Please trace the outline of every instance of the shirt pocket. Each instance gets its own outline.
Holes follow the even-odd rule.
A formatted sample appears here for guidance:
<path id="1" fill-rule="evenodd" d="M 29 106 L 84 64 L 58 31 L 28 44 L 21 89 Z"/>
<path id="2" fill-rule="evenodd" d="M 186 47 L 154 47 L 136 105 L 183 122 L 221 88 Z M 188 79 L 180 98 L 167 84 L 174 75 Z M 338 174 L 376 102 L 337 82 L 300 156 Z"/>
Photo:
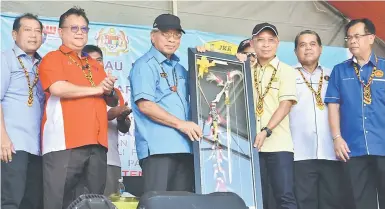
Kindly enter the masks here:
<path id="1" fill-rule="evenodd" d="M 378 99 L 383 103 L 385 103 L 385 80 L 384 78 L 381 78 L 377 79 L 373 79 L 372 88 L 372 95 L 373 97 Z"/>

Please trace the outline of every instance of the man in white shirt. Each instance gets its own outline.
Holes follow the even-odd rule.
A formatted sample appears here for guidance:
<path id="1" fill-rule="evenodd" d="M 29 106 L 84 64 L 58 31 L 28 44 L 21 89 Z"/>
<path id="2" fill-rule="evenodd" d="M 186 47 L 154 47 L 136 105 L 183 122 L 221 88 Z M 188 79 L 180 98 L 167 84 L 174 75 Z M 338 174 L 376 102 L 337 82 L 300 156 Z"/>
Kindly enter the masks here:
<path id="1" fill-rule="evenodd" d="M 131 109 L 128 108 L 120 91 L 115 87 L 115 91 L 119 99 L 119 104 L 115 107 L 111 107 L 107 106 L 108 128 L 108 140 L 107 165 L 106 185 L 104 193 L 105 196 L 108 196 L 118 191 L 118 179 L 121 178 L 121 164 L 118 147 L 118 141 L 119 131 L 123 133 L 128 133 L 130 126 L 130 121 L 127 116 L 131 113 Z M 102 52 L 99 47 L 92 45 L 87 45 L 83 48 L 83 52 L 86 52 L 89 56 L 97 61 L 103 66 L 103 56 Z"/>
<path id="2" fill-rule="evenodd" d="M 306 30 L 299 33 L 295 39 L 295 53 L 300 63 L 295 67 L 297 74 L 296 79 L 298 104 L 293 107 L 290 113 L 290 127 L 294 144 L 294 166 L 295 192 L 299 209 L 339 209 L 343 208 L 341 199 L 341 183 L 342 165 L 337 159 L 334 152 L 333 141 L 328 123 L 328 110 L 323 101 L 326 91 L 331 70 L 321 66 L 319 60 L 322 50 L 322 44 L 319 36 L 315 31 Z"/>

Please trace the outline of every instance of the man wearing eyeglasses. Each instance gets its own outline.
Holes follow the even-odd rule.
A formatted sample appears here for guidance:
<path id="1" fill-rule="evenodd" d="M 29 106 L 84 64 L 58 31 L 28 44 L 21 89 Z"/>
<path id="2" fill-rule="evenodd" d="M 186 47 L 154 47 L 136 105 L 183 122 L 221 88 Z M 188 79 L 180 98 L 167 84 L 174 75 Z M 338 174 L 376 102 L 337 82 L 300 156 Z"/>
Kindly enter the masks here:
<path id="1" fill-rule="evenodd" d="M 137 153 L 142 171 L 144 182 L 144 192 L 153 191 L 193 191 L 194 173 L 193 165 L 192 142 L 197 141 L 202 137 L 202 131 L 198 125 L 190 121 L 189 114 L 189 105 L 188 74 L 184 67 L 178 63 L 179 59 L 174 53 L 180 46 L 183 30 L 180 24 L 180 19 L 176 16 L 169 14 L 162 14 L 155 19 L 151 33 L 152 48 L 135 62 L 129 76 L 131 87 L 131 100 L 133 112 L 135 120 L 135 137 Z"/>
<path id="2" fill-rule="evenodd" d="M 375 25 L 368 19 L 356 19 L 349 22 L 346 27 L 346 37 L 347 45 L 353 57 L 342 63 L 335 66 L 330 78 L 325 100 L 328 105 L 329 111 L 329 121 L 334 143 L 334 149 L 337 157 L 344 162 L 344 168 L 351 187 L 354 199 L 353 203 L 356 209 L 377 209 L 379 204 L 380 209 L 385 209 L 385 105 L 385 79 L 384 75 L 385 65 L 385 59 L 377 56 L 372 49 L 375 38 Z"/>
<path id="3" fill-rule="evenodd" d="M 1 79 L 0 83 L 1 97 L 0 109 L 1 141 L 1 209 L 41 209 L 43 197 L 42 188 L 42 163 L 40 147 L 40 128 L 44 102 L 44 94 L 38 76 L 39 71 L 38 66 L 41 58 L 37 51 L 40 47 L 42 43 L 42 36 L 43 26 L 39 19 L 34 14 L 26 13 L 16 18 L 13 24 L 12 36 L 14 40 L 14 45 L 11 49 L 6 50 L 1 53 Z"/>
<path id="4" fill-rule="evenodd" d="M 70 9 L 60 16 L 59 25 L 59 34 L 62 40 L 62 44 L 58 50 L 50 52 L 44 57 L 40 66 L 40 77 L 43 89 L 47 92 L 46 103 L 42 125 L 42 142 L 44 189 L 44 209 L 65 208 L 76 198 L 76 189 L 80 185 L 85 185 L 92 194 L 103 194 L 105 188 L 107 164 L 106 154 L 108 145 L 107 136 L 107 117 L 106 104 L 110 106 L 116 106 L 118 101 L 117 97 L 113 90 L 114 83 L 116 78 L 105 73 L 102 65 L 82 52 L 88 40 L 89 22 L 83 9 L 75 7 Z"/>

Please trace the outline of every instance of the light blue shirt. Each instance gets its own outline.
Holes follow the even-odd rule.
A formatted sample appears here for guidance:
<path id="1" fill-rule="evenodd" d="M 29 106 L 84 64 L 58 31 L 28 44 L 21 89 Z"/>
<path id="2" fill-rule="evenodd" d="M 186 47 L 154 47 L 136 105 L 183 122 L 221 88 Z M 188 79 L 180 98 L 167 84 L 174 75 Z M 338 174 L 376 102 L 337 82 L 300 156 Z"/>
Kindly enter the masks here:
<path id="1" fill-rule="evenodd" d="M 173 128 L 161 124 L 154 121 L 142 113 L 138 108 L 135 102 L 141 99 L 148 100 L 154 102 L 166 111 L 182 120 L 189 120 L 189 98 L 187 72 L 183 66 L 178 63 L 179 59 L 176 55 L 172 55 L 171 59 L 169 60 L 153 46 L 149 51 L 141 57 L 134 63 L 129 77 L 131 88 L 131 100 L 135 124 L 135 138 L 138 157 L 140 159 L 146 158 L 150 155 L 177 153 L 192 153 L 192 143 L 186 135 Z M 177 81 L 177 93 L 172 91 L 169 86 L 175 86 Z M 173 77 L 173 68 L 175 71 L 175 79 Z"/>
<path id="2" fill-rule="evenodd" d="M 349 156 L 353 157 L 367 155 L 385 156 L 385 79 L 385 59 L 380 57 L 376 57 L 373 53 L 368 63 L 362 66 L 357 65 L 362 81 L 363 79 L 366 85 L 375 65 L 379 71 L 375 75 L 371 87 L 371 93 L 372 101 L 370 105 L 363 102 L 363 87 L 356 74 L 353 66 L 356 62 L 355 59 L 350 59 L 342 63 L 335 66 L 330 78 L 328 87 L 325 99 L 325 103 L 336 103 L 340 104 L 340 117 L 341 135 L 345 140 L 351 152 Z"/>
<path id="3" fill-rule="evenodd" d="M 37 84 L 33 89 L 34 101 L 31 107 L 27 106 L 29 92 L 26 75 L 17 58 L 20 57 L 29 74 L 31 85 L 35 77 L 37 66 L 41 59 L 41 58 L 36 52 L 34 60 L 29 56 L 16 45 L 13 48 L 1 53 L 1 102 L 3 115 L 5 122 L 5 127 L 9 137 L 13 144 L 16 151 L 21 150 L 36 155 L 40 155 L 40 136 L 41 124 L 44 102 L 44 93 L 41 86 L 40 81 Z"/>

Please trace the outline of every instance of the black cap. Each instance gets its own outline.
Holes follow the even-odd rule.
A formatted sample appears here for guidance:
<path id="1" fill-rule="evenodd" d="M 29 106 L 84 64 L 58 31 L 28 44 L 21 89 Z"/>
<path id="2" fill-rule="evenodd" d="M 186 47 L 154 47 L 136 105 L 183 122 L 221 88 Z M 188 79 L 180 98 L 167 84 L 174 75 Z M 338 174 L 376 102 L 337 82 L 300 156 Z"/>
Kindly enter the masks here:
<path id="1" fill-rule="evenodd" d="M 263 23 L 256 25 L 253 30 L 252 32 L 252 36 L 256 36 L 257 35 L 262 31 L 267 29 L 272 31 L 276 36 L 278 36 L 278 32 L 275 26 L 271 24 L 267 23 Z"/>
<path id="2" fill-rule="evenodd" d="M 153 26 L 153 28 L 156 28 L 163 31 L 173 29 L 178 30 L 184 33 L 185 33 L 180 24 L 180 20 L 179 17 L 176 16 L 171 14 L 160 14 L 155 20 Z"/>
<path id="3" fill-rule="evenodd" d="M 246 39 L 241 42 L 240 43 L 237 50 L 237 53 L 239 53 L 243 51 L 247 48 L 250 47 L 250 39 Z"/>

